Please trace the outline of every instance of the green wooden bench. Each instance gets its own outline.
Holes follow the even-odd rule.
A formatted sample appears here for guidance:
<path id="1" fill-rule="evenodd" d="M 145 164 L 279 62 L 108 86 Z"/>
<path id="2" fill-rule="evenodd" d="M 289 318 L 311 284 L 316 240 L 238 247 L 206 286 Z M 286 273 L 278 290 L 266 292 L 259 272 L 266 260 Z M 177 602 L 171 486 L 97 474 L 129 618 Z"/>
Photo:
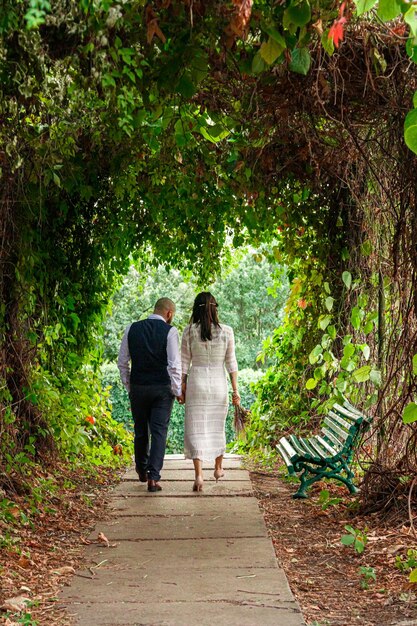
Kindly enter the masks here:
<path id="1" fill-rule="evenodd" d="M 301 485 L 292 498 L 308 498 L 306 490 L 316 481 L 326 478 L 333 478 L 340 481 L 346 485 L 351 493 L 357 493 L 358 489 L 352 482 L 354 475 L 350 468 L 354 450 L 362 434 L 370 424 L 371 420 L 345 400 L 342 405 L 336 403 L 325 417 L 320 434 L 306 438 L 293 435 L 282 437 L 276 447 L 287 466 L 290 475 L 298 475 Z"/>

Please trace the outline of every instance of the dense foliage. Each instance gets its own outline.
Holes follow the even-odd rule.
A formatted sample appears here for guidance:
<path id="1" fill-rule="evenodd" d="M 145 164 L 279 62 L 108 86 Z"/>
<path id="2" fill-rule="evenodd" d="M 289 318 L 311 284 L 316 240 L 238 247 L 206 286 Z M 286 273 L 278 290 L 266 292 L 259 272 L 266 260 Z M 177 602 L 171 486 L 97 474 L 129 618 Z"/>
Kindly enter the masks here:
<path id="1" fill-rule="evenodd" d="M 11 0 L 2 3 L 0 18 L 1 41 L 0 160 L 2 171 L 0 227 L 0 379 L 2 465 L 22 452 L 41 455 L 56 446 L 66 454 L 75 454 L 70 441 L 84 441 L 85 418 L 95 410 L 97 400 L 86 382 L 100 363 L 100 325 L 109 297 L 128 269 L 131 253 L 157 266 L 163 263 L 196 273 L 206 285 L 224 260 L 230 240 L 234 246 L 282 237 L 276 253 L 288 267 L 292 289 L 284 325 L 267 347 L 268 357 L 277 361 L 261 388 L 268 412 L 270 438 L 259 434 L 258 445 L 270 445 L 282 424 L 273 405 L 285 407 L 285 422 L 307 412 L 312 391 L 325 400 L 335 377 L 337 393 L 352 389 L 358 403 L 374 400 L 374 386 L 380 386 L 377 408 L 379 445 L 370 452 L 379 476 L 391 471 L 395 488 L 404 471 L 415 468 L 416 368 L 416 280 L 415 159 L 417 126 L 413 98 L 416 87 L 417 16 L 413 5 L 395 0 L 343 3 L 340 7 L 329 1 L 289 0 L 283 3 L 243 0 L 145 3 L 139 0 L 59 2 Z M 63 414 L 71 425 L 68 436 L 59 432 Z"/>

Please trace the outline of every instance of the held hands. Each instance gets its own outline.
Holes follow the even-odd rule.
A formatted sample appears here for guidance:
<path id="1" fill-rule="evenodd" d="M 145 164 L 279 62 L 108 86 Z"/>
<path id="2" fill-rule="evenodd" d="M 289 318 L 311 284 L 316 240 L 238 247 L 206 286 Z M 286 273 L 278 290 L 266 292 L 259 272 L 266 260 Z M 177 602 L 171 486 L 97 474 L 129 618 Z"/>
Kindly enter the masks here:
<path id="1" fill-rule="evenodd" d="M 177 396 L 177 400 L 179 404 L 185 404 L 186 394 L 186 383 L 183 382 L 182 385 L 182 391 L 181 396 Z"/>
<path id="2" fill-rule="evenodd" d="M 237 390 L 232 392 L 232 404 L 235 406 L 239 406 L 240 404 L 241 399 L 238 391 Z"/>

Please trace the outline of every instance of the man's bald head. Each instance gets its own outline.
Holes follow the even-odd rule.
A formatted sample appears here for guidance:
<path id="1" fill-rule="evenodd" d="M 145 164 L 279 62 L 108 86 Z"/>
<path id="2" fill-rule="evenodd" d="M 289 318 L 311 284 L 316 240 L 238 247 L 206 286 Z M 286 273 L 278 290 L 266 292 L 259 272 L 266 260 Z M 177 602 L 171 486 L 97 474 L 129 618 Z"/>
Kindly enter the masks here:
<path id="1" fill-rule="evenodd" d="M 168 298 L 164 297 L 157 300 L 154 309 L 154 313 L 162 316 L 169 322 L 171 321 L 175 313 L 176 307 L 174 302 Z"/>

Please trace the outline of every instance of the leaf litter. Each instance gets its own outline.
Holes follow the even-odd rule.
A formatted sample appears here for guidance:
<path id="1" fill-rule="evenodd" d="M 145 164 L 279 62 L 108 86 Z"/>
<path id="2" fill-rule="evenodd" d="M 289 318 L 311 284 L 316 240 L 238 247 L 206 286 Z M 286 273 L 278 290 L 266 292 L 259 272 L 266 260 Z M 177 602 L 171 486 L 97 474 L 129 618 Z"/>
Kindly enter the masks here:
<path id="1" fill-rule="evenodd" d="M 355 511 L 355 497 L 350 495 L 342 486 L 327 481 L 312 485 L 309 500 L 295 500 L 291 498 L 297 487 L 287 482 L 278 471 L 265 472 L 264 468 L 252 468 L 251 479 L 273 543 L 278 561 L 285 571 L 291 588 L 302 610 L 307 625 L 346 626 L 357 624 L 364 626 L 392 626 L 402 623 L 417 623 L 417 585 L 409 582 L 408 573 L 401 572 L 396 565 L 398 554 L 406 556 L 408 550 L 417 548 L 417 539 L 406 522 L 396 525 L 382 521 L 375 515 L 359 516 Z M 362 531 L 366 529 L 368 541 L 363 552 L 359 554 L 350 546 L 343 546 L 340 540 L 347 524 Z M 319 500 L 320 492 L 328 489 L 332 497 L 341 498 L 341 502 L 324 510 Z M 366 573 L 370 574 L 364 588 Z M 376 579 L 372 580 L 372 570 Z"/>
<path id="2" fill-rule="evenodd" d="M 67 585 L 82 563 L 84 546 L 91 543 L 88 537 L 98 521 L 103 521 L 108 515 L 106 508 L 108 500 L 107 489 L 119 480 L 121 472 L 100 467 L 97 472 L 91 473 L 79 468 L 75 470 L 62 465 L 55 468 L 55 489 L 34 506 L 29 496 L 8 495 L 8 499 L 14 504 L 8 508 L 9 518 L 7 522 L 0 519 L 0 624 L 7 626 L 19 624 L 29 615 L 27 623 L 49 626 L 66 626 L 73 623 L 58 601 L 59 592 L 63 585 Z M 99 533 L 97 541 L 109 547 L 113 547 L 103 533 Z M 42 481 L 49 477 L 40 470 L 34 480 Z M 103 561 L 96 565 L 96 569 L 103 565 Z"/>

